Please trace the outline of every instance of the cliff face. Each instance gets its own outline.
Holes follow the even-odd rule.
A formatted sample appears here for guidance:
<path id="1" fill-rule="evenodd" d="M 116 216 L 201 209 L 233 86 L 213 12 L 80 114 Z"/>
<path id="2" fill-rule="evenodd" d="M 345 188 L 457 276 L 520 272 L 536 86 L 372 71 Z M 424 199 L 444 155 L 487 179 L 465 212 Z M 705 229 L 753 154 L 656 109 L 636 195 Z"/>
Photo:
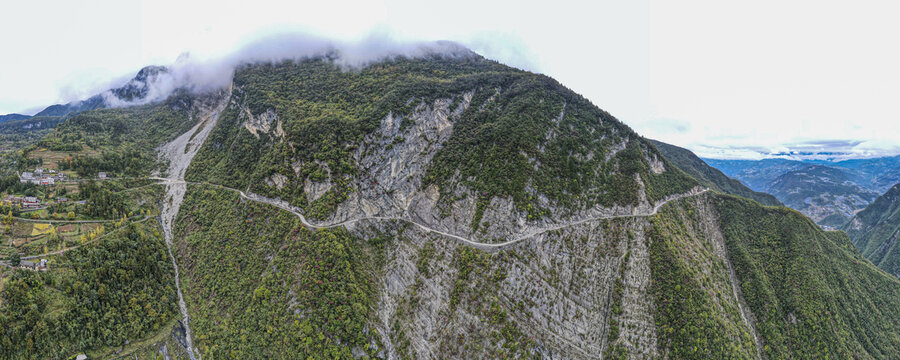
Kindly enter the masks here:
<path id="1" fill-rule="evenodd" d="M 347 74 L 318 61 L 238 70 L 231 103 L 188 171 L 188 179 L 249 191 L 249 198 L 205 184 L 190 188 L 179 221 L 179 260 L 189 264 L 188 308 L 194 312 L 197 349 L 217 357 L 233 354 L 277 354 L 297 346 L 306 354 L 338 353 L 398 358 L 542 357 L 547 358 L 673 358 L 849 356 L 884 358 L 896 353 L 898 339 L 854 330 L 865 321 L 895 329 L 896 323 L 854 312 L 866 301 L 883 304 L 884 315 L 900 312 L 897 300 L 873 290 L 880 286 L 896 293 L 898 282 L 855 258 L 844 242 L 822 232 L 801 215 L 783 208 L 766 210 L 758 204 L 707 191 L 626 126 L 551 81 L 477 60 L 398 61 Z M 848 288 L 840 283 L 824 282 L 814 273 L 848 273 L 842 266 L 851 267 L 848 276 L 868 279 L 874 288 Z M 751 219 L 772 243 L 762 244 L 741 234 Z M 792 295 L 781 290 L 794 278 L 813 284 Z M 220 279 L 233 271 L 261 275 L 243 276 L 235 289 Z M 808 312 L 805 297 L 826 298 L 819 310 Z M 852 340 L 819 341 L 840 333 L 853 333 Z M 793 225 L 779 228 L 771 221 L 786 217 Z M 777 257 L 779 273 L 769 273 L 768 264 Z M 348 99 L 342 108 L 332 106 L 334 97 Z M 799 261 L 798 253 L 822 260 Z M 344 84 L 373 84 L 377 90 Z M 835 296 L 833 292 L 850 292 L 851 298 Z M 266 301 L 236 301 L 263 296 Z M 229 322 L 211 320 L 227 315 Z"/>
<path id="2" fill-rule="evenodd" d="M 184 340 L 178 352 L 201 358 L 367 358 L 538 358 L 565 359 L 612 358 L 896 358 L 900 353 L 900 283 L 861 258 L 841 235 L 823 232 L 800 213 L 708 190 L 625 125 L 551 79 L 471 56 L 458 58 L 394 59 L 347 72 L 326 59 L 240 67 L 235 73 L 232 90 L 206 111 L 214 117 L 171 118 L 165 130 L 139 137 L 140 129 L 125 127 L 115 140 L 144 144 L 158 138 L 175 145 L 158 148 L 169 165 L 165 228 L 180 283 Z M 92 136 L 85 128 L 120 111 L 82 113 L 57 131 Z M 130 115 L 143 119 L 139 107 Z"/>
<path id="3" fill-rule="evenodd" d="M 362 353 L 368 344 L 373 354 L 389 358 L 449 358 L 524 356 L 559 358 L 596 358 L 601 354 L 645 358 L 724 355 L 754 358 L 762 348 L 757 346 L 754 319 L 735 280 L 713 205 L 713 196 L 703 193 L 666 203 L 658 214 L 591 220 L 547 232 L 510 244 L 486 250 L 402 220 L 363 219 L 332 230 L 307 231 L 297 219 L 278 209 L 210 189 L 195 189 L 189 192 L 182 213 L 182 261 L 189 264 L 191 298 L 225 297 L 221 300 L 187 305 L 196 310 L 194 332 L 216 340 L 197 340 L 197 348 L 214 356 L 242 346 L 227 341 L 245 330 L 255 334 L 251 343 L 266 344 L 264 354 L 276 354 L 293 344 L 307 341 L 303 333 L 290 333 L 285 344 L 274 342 L 282 335 L 266 333 L 257 322 L 235 317 L 227 327 L 210 324 L 217 314 L 282 313 L 262 323 L 287 326 L 297 319 L 302 327 L 316 321 L 303 314 L 316 311 L 303 294 L 307 286 L 320 286 L 319 279 L 296 282 L 310 266 L 336 267 L 339 263 L 305 264 L 307 255 L 295 249 L 305 242 L 328 242 L 321 238 L 338 231 L 359 254 L 350 265 L 353 273 L 366 274 L 369 287 L 361 291 L 359 303 L 368 306 L 371 312 L 356 319 L 370 329 L 362 340 L 349 337 L 330 339 L 331 343 L 354 344 L 348 351 Z M 230 267 L 244 274 L 262 274 L 241 277 L 245 293 L 222 294 L 217 290 Z M 274 294 L 263 303 L 234 301 L 253 297 L 261 288 Z M 216 201 L 233 205 L 234 209 L 212 216 L 207 213 Z M 690 336 L 671 333 L 688 321 Z M 243 239 L 246 227 L 268 229 Z M 682 301 L 681 290 L 694 302 L 672 306 L 668 303 Z M 714 340 L 717 348 L 694 348 L 699 344 Z M 252 250 L 233 254 L 233 248 Z"/>

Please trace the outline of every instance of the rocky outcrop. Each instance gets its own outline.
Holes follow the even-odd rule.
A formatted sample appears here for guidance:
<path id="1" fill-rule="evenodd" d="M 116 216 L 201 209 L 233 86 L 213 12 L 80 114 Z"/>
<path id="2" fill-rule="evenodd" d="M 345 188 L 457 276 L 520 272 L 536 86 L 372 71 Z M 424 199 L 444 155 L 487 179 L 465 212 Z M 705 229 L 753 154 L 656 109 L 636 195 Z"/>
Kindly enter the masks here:
<path id="1" fill-rule="evenodd" d="M 242 126 L 259 139 L 260 134 L 271 134 L 276 137 L 283 138 L 285 133 L 282 127 L 282 123 L 278 118 L 274 110 L 270 109 L 263 113 L 258 115 L 253 115 L 247 107 L 241 107 L 241 111 L 239 118 L 243 120 Z"/>

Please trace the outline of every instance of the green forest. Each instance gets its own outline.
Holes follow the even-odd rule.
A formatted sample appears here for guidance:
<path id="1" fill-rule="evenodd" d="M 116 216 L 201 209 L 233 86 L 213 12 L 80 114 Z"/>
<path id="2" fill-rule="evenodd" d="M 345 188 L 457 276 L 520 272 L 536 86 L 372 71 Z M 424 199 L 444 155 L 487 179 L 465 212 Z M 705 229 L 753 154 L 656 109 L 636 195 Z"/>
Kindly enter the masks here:
<path id="1" fill-rule="evenodd" d="M 327 218 L 353 190 L 352 183 L 360 175 L 352 154 L 387 115 L 408 116 L 420 103 L 429 104 L 439 98 L 452 98 L 457 105 L 465 92 L 474 91 L 472 103 L 457 121 L 450 139 L 437 153 L 423 182 L 440 186 L 444 203 L 451 200 L 455 185 L 464 185 L 479 195 L 480 210 L 495 196 L 511 197 L 519 208 L 534 219 L 548 214 L 537 202 L 538 195 L 546 195 L 558 206 L 572 211 L 597 205 L 636 204 L 639 185 L 635 175 L 639 174 L 651 201 L 686 191 L 698 183 L 672 165 L 660 175 L 650 172 L 650 159 L 667 162 L 652 145 L 607 113 L 550 78 L 506 67 L 479 57 L 459 59 L 395 60 L 382 62 L 357 71 L 345 71 L 324 59 L 242 67 L 236 71 L 234 97 L 245 108 L 229 107 L 188 171 L 188 180 L 208 181 L 289 200 L 315 219 Z M 269 133 L 256 137 L 240 126 L 246 111 L 259 115 L 273 110 L 283 124 L 284 138 L 279 140 Z M 320 198 L 309 204 L 303 189 L 304 180 L 321 181 L 329 177 L 334 186 Z M 289 185 L 279 189 L 267 185 L 264 180 L 275 173 L 289 178 Z M 609 162 L 602 156 L 620 144 L 626 147 Z"/>
<path id="2" fill-rule="evenodd" d="M 370 357 L 375 355 L 376 347 L 371 346 L 377 337 L 368 325 L 374 304 L 375 280 L 377 276 L 375 260 L 383 249 L 383 238 L 361 239 L 342 229 L 314 231 L 304 228 L 292 214 L 265 205 L 243 202 L 236 194 L 213 188 L 193 188 L 187 193 L 181 212 L 177 233 L 178 261 L 189 268 L 181 276 L 192 285 L 184 293 L 191 313 L 196 345 L 205 358 L 279 358 L 291 353 L 300 358 L 353 358 L 351 350 L 357 347 Z"/>
<path id="3" fill-rule="evenodd" d="M 142 224 L 129 224 L 124 230 L 97 243 L 79 247 L 53 259 L 49 271 L 16 270 L 4 286 L 0 313 L 0 357 L 8 359 L 63 358 L 79 353 L 101 348 L 122 346 L 128 340 L 134 341 L 153 334 L 175 317 L 177 301 L 174 288 L 174 273 L 161 235 L 156 227 Z"/>
<path id="4" fill-rule="evenodd" d="M 730 196 L 720 196 L 715 199 L 727 245 L 729 258 L 739 278 L 744 297 L 756 316 L 759 331 L 764 340 L 766 355 L 770 358 L 848 359 L 869 357 L 887 359 L 900 357 L 900 280 L 876 268 L 861 256 L 843 232 L 826 232 L 798 212 L 787 208 L 767 208 L 749 200 Z"/>

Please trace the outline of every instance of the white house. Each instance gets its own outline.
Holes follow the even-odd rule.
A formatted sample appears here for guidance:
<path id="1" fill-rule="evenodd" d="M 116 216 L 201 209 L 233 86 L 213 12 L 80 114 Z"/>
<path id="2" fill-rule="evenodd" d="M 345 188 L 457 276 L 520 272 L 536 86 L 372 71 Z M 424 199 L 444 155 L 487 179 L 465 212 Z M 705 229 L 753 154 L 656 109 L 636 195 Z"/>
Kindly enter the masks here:
<path id="1" fill-rule="evenodd" d="M 107 174 L 104 172 L 99 172 L 98 177 L 100 179 L 105 179 L 107 178 Z"/>
<path id="2" fill-rule="evenodd" d="M 26 196 L 23 201 L 23 206 L 28 207 L 36 207 L 40 205 L 40 202 L 36 197 Z"/>

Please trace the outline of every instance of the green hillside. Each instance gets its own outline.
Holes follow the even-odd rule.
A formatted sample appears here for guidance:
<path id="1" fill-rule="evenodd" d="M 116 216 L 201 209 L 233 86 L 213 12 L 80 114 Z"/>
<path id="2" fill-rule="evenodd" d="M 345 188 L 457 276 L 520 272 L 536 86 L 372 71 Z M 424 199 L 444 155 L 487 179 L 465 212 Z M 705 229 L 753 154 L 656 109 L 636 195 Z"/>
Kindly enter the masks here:
<path id="1" fill-rule="evenodd" d="M 0 306 L 0 355 L 5 359 L 32 359 L 65 358 L 79 352 L 103 353 L 105 349 L 120 347 L 128 341 L 135 341 L 155 334 L 160 331 L 169 331 L 176 312 L 176 304 L 172 268 L 163 241 L 155 227 L 136 223 L 95 243 L 83 246 L 54 259 L 50 271 L 38 272 L 27 270 L 16 270 L 9 279 L 5 279 Z"/>
<path id="2" fill-rule="evenodd" d="M 893 187 L 867 207 L 855 215 L 843 228 L 847 233 L 854 244 L 865 257 L 884 270 L 900 278 L 900 249 L 896 240 L 900 231 L 900 184 Z"/>
<path id="3" fill-rule="evenodd" d="M 186 329 L 179 312 L 177 293 L 183 295 L 194 349 L 205 359 L 236 358 L 560 358 L 783 359 L 892 359 L 900 357 L 900 282 L 865 259 L 841 232 L 825 232 L 801 214 L 779 205 L 772 197 L 753 192 L 709 167 L 686 150 L 644 139 L 618 120 L 549 77 L 513 69 L 472 54 L 409 59 L 400 57 L 356 69 L 341 68 L 328 57 L 238 67 L 228 92 L 201 95 L 179 92 L 164 102 L 134 107 L 85 111 L 68 119 L 40 141 L 41 146 L 73 146 L 96 151 L 66 160 L 65 166 L 87 175 L 100 170 L 128 176 L 145 176 L 169 162 L 154 150 L 174 139 L 204 138 L 194 125 L 210 111 L 202 99 L 211 97 L 225 109 L 209 118 L 212 130 L 204 143 L 175 149 L 200 150 L 187 167 L 186 183 L 175 178 L 163 183 L 168 195 L 157 202 L 177 212 L 169 239 L 180 282 L 176 291 L 174 269 L 156 225 L 135 225 L 112 239 L 64 253 L 67 267 L 37 274 L 26 270 L 4 271 L 0 319 L 6 326 L 1 348 L 9 358 L 63 358 L 83 351 L 99 358 L 116 358 L 108 350 L 130 340 L 144 339 L 123 354 L 129 358 L 188 358 Z"/>
<path id="4" fill-rule="evenodd" d="M 366 135 L 373 133 L 386 116 L 402 117 L 442 97 L 458 105 L 470 92 L 470 103 L 454 125 L 454 132 L 435 156 L 423 181 L 447 190 L 462 184 L 478 194 L 481 204 L 495 196 L 512 197 L 517 207 L 538 218 L 545 210 L 535 199 L 542 194 L 562 208 L 585 208 L 595 205 L 636 204 L 638 184 L 633 174 L 640 174 L 649 198 L 654 200 L 690 189 L 696 182 L 676 169 L 656 176 L 649 171 L 649 159 L 659 157 L 651 146 L 622 123 L 548 77 L 513 69 L 473 55 L 462 59 L 396 60 L 375 64 L 358 71 L 345 71 L 324 59 L 239 68 L 234 77 L 235 99 L 241 107 L 230 106 L 191 167 L 187 179 L 204 180 L 291 200 L 315 218 L 327 218 L 338 204 L 349 197 L 351 179 L 358 178 L 360 170 L 353 160 L 354 152 L 363 147 Z M 271 111 L 275 113 L 283 134 L 276 132 L 255 136 L 240 126 L 247 114 L 259 116 Z M 335 186 L 311 204 L 301 191 L 306 180 L 320 181 L 328 178 Z M 289 185 L 276 189 L 263 180 L 275 174 L 286 176 Z M 618 145 L 625 148 L 614 153 L 612 162 L 602 156 Z M 442 199 L 449 200 L 451 195 L 444 191 Z"/>
<path id="5" fill-rule="evenodd" d="M 775 197 L 767 193 L 757 192 L 750 189 L 737 180 L 730 178 L 718 170 L 710 166 L 704 161 L 698 157 L 689 150 L 655 140 L 650 140 L 666 158 L 688 174 L 699 181 L 703 186 L 729 194 L 741 196 L 755 200 L 763 205 L 776 206 L 783 205 Z"/>
<path id="6" fill-rule="evenodd" d="M 843 232 L 823 232 L 809 219 L 794 211 L 784 208 L 762 208 L 750 202 L 722 196 L 716 204 L 729 250 L 729 257 L 740 280 L 744 296 L 756 317 L 770 358 L 875 358 L 888 359 L 900 356 L 900 281 L 877 269 L 859 254 Z"/>

